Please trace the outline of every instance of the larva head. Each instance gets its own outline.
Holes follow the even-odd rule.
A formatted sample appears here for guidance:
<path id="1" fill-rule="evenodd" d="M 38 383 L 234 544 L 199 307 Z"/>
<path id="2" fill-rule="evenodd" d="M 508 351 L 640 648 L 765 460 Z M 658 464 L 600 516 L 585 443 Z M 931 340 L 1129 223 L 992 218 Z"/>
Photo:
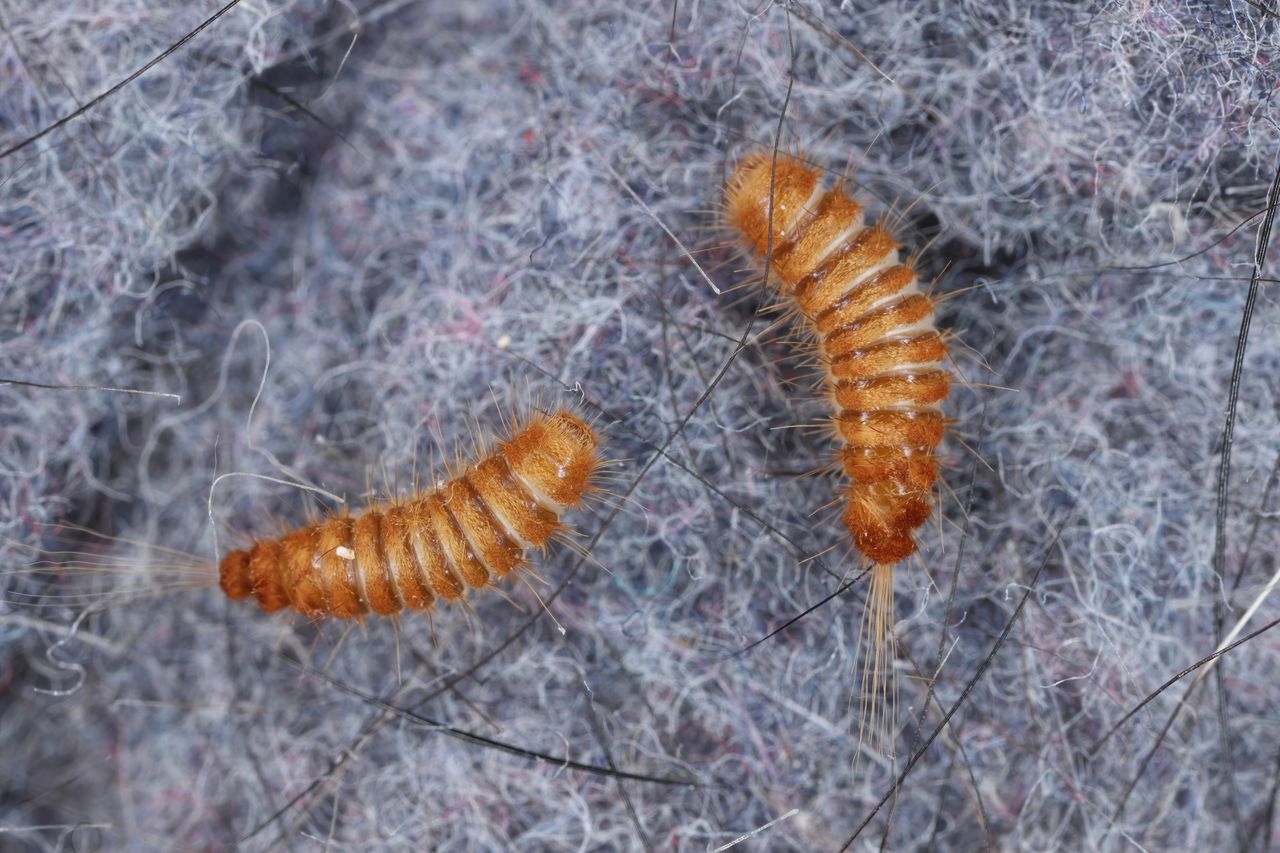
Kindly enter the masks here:
<path id="1" fill-rule="evenodd" d="M 601 463 L 595 434 L 588 424 L 573 414 L 562 411 L 547 418 L 538 418 L 500 446 L 500 452 L 509 466 L 527 485 L 561 506 L 575 506 L 591 487 L 591 481 Z"/>
<path id="2" fill-rule="evenodd" d="M 219 586 L 227 597 L 234 600 L 242 599 L 248 597 L 252 591 L 252 585 L 249 566 L 249 553 L 237 550 L 229 553 L 222 559 L 219 570 Z"/>
<path id="3" fill-rule="evenodd" d="M 809 168 L 797 158 L 779 152 L 775 160 L 772 150 L 750 154 L 739 163 L 725 190 L 725 216 L 729 225 L 744 237 L 754 253 L 764 255 L 770 246 L 770 200 L 772 191 L 772 245 L 777 247 L 787 239 L 789 229 L 799 218 L 813 197 L 819 181 L 819 170 Z"/>

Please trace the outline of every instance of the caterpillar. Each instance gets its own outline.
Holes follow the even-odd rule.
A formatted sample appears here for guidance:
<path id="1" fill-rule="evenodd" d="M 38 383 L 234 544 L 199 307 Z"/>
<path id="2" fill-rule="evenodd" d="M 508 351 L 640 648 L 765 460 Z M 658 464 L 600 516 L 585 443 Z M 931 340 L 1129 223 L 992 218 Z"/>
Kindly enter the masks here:
<path id="1" fill-rule="evenodd" d="M 536 416 L 478 461 L 433 490 L 399 501 L 373 505 L 356 515 L 333 515 L 225 555 L 219 565 L 219 586 L 230 600 L 253 598 L 265 613 L 291 608 L 306 616 L 348 619 L 431 609 L 436 601 L 452 602 L 525 566 L 525 552 L 532 548 L 544 550 L 551 539 L 565 532 L 559 516 L 582 503 L 602 465 L 596 434 L 582 418 L 563 410 L 548 416 Z"/>
<path id="2" fill-rule="evenodd" d="M 812 338 L 825 373 L 824 385 L 835 412 L 832 423 L 842 469 L 848 480 L 841 519 L 859 552 L 873 564 L 861 637 L 868 641 L 860 663 L 872 689 L 863 692 L 863 725 L 880 736 L 882 751 L 887 751 L 892 709 L 878 722 L 870 696 L 885 694 L 886 671 L 892 667 L 892 567 L 918 551 L 913 531 L 933 513 L 932 487 L 939 475 L 935 452 L 947 425 L 940 408 L 949 391 L 950 373 L 944 367 L 948 347 L 935 323 L 933 299 L 920 288 L 916 271 L 900 258 L 900 248 L 882 223 L 866 224 L 863 208 L 846 192 L 843 181 L 826 190 L 819 169 L 809 167 L 798 157 L 766 151 L 750 154 L 740 162 L 725 189 L 725 218 L 755 257 L 767 260 L 770 285 Z"/>

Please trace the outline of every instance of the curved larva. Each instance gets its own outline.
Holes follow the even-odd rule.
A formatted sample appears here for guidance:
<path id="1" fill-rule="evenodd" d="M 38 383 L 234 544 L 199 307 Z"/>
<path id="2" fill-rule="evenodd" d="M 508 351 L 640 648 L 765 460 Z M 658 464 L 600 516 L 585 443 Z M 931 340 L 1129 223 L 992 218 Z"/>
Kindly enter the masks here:
<path id="1" fill-rule="evenodd" d="M 874 564 L 862 631 L 869 641 L 861 661 L 873 694 L 884 693 L 892 652 L 892 566 L 917 552 L 913 531 L 932 514 L 932 487 L 939 474 L 934 451 L 943 437 L 945 421 L 939 407 L 949 391 L 950 373 L 943 367 L 948 349 L 935 324 L 933 299 L 920 289 L 915 269 L 900 260 L 899 246 L 880 223 L 866 225 L 862 207 L 844 191 L 843 183 L 824 190 L 820 171 L 791 156 L 761 151 L 742 160 L 725 190 L 725 217 L 758 258 L 769 254 L 769 281 L 800 318 L 815 341 L 826 375 L 826 387 L 834 408 L 833 429 L 840 444 L 841 467 L 849 480 L 842 520 L 857 548 Z M 894 714 L 891 709 L 877 722 L 876 709 L 863 694 L 863 724 L 883 738 Z"/>
<path id="2" fill-rule="evenodd" d="M 227 554 L 219 566 L 219 586 L 230 599 L 253 597 L 265 612 L 291 608 L 313 617 L 350 618 L 430 609 L 435 603 L 459 600 L 468 589 L 485 587 L 523 566 L 528 548 L 543 549 L 563 528 L 559 516 L 582 503 L 602 463 L 593 429 L 576 415 L 564 411 L 538 417 L 518 428 L 488 454 L 434 490 L 388 504 L 371 506 L 358 515 L 330 517 Z"/>
<path id="3" fill-rule="evenodd" d="M 816 340 L 826 371 L 827 387 L 835 409 L 834 430 L 842 445 L 841 464 L 850 481 L 843 520 L 859 550 L 874 563 L 889 566 L 917 551 L 912 531 L 931 515 L 931 488 L 938 475 L 934 452 L 943 435 L 945 422 L 939 406 L 949 391 L 949 374 L 943 365 L 948 349 L 935 324 L 933 300 L 920 290 L 915 270 L 900 261 L 897 244 L 880 224 L 864 225 L 862 208 L 840 186 L 824 191 L 819 173 L 796 158 L 778 154 L 775 173 L 771 152 L 749 156 L 737 169 L 726 191 L 727 217 L 760 256 L 771 245 L 771 281 L 792 304 Z M 774 198 L 771 241 L 769 232 L 770 190 Z"/>

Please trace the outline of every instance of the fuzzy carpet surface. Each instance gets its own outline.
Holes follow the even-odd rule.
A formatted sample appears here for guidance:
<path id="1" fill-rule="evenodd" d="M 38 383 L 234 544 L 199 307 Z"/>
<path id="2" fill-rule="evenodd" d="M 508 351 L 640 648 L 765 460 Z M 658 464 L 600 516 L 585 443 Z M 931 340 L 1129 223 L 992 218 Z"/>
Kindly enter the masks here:
<path id="1" fill-rule="evenodd" d="M 775 850 L 1265 850 L 1280 842 L 1280 630 L 1261 634 L 1140 704 L 1185 667 L 1275 621 L 1280 323 L 1264 214 L 1280 156 L 1280 12 L 1268 2 L 763 2 L 244 0 L 115 94 L 0 161 L 0 379 L 87 388 L 0 387 L 0 846 L 18 850 L 718 850 Z M 809 357 L 798 352 L 715 217 L 726 172 L 742 153 L 776 144 L 855 182 L 873 213 L 888 216 L 941 296 L 939 320 L 957 336 L 945 480 L 920 559 L 897 571 L 897 757 L 859 750 L 854 656 L 865 581 L 821 605 L 859 567 L 830 504 L 840 481 L 801 475 L 833 457 L 823 418 Z M 319 513 L 407 489 L 530 401 L 580 407 L 606 437 L 620 497 L 570 517 L 592 559 L 558 546 L 535 565 L 553 620 L 522 583 L 433 614 L 347 627 L 264 613 L 208 585 L 215 554 Z M 220 10 L 210 1 L 0 2 L 0 150 L 10 149 L 112 88 Z M 199 555 L 203 571 L 177 574 L 167 548 Z M 1227 412 L 1233 413 L 1229 487 L 1220 489 Z"/>

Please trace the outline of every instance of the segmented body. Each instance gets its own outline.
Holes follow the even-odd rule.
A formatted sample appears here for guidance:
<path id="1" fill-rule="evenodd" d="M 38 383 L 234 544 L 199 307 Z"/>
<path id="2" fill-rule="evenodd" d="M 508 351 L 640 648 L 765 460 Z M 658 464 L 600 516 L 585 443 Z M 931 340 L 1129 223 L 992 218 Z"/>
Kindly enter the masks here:
<path id="1" fill-rule="evenodd" d="M 899 246 L 880 224 L 866 225 L 862 208 L 839 185 L 824 190 L 819 170 L 784 154 L 763 152 L 744 159 L 726 189 L 726 216 L 759 257 L 771 253 L 769 282 L 790 302 L 815 340 L 826 374 L 826 385 L 836 411 L 832 424 L 841 443 L 840 460 L 850 481 L 842 519 L 859 550 L 876 565 L 891 565 L 916 552 L 913 530 L 929 517 L 932 507 L 932 486 L 938 475 L 934 451 L 944 434 L 945 421 L 939 407 L 949 390 L 949 374 L 943 363 L 948 349 L 935 324 L 933 300 L 921 290 L 914 269 L 900 260 Z"/>
<path id="2" fill-rule="evenodd" d="M 581 503 L 600 464 L 596 437 L 589 424 L 563 410 L 549 417 L 538 416 L 495 447 L 494 451 L 434 490 L 392 503 L 370 507 L 360 514 L 330 517 L 226 555 L 220 565 L 220 587 L 230 599 L 254 597 L 265 612 L 291 608 L 311 617 L 349 618 L 430 609 L 437 600 L 453 602 L 472 588 L 482 588 L 522 567 L 528 548 L 543 549 L 562 528 L 560 514 Z"/>

